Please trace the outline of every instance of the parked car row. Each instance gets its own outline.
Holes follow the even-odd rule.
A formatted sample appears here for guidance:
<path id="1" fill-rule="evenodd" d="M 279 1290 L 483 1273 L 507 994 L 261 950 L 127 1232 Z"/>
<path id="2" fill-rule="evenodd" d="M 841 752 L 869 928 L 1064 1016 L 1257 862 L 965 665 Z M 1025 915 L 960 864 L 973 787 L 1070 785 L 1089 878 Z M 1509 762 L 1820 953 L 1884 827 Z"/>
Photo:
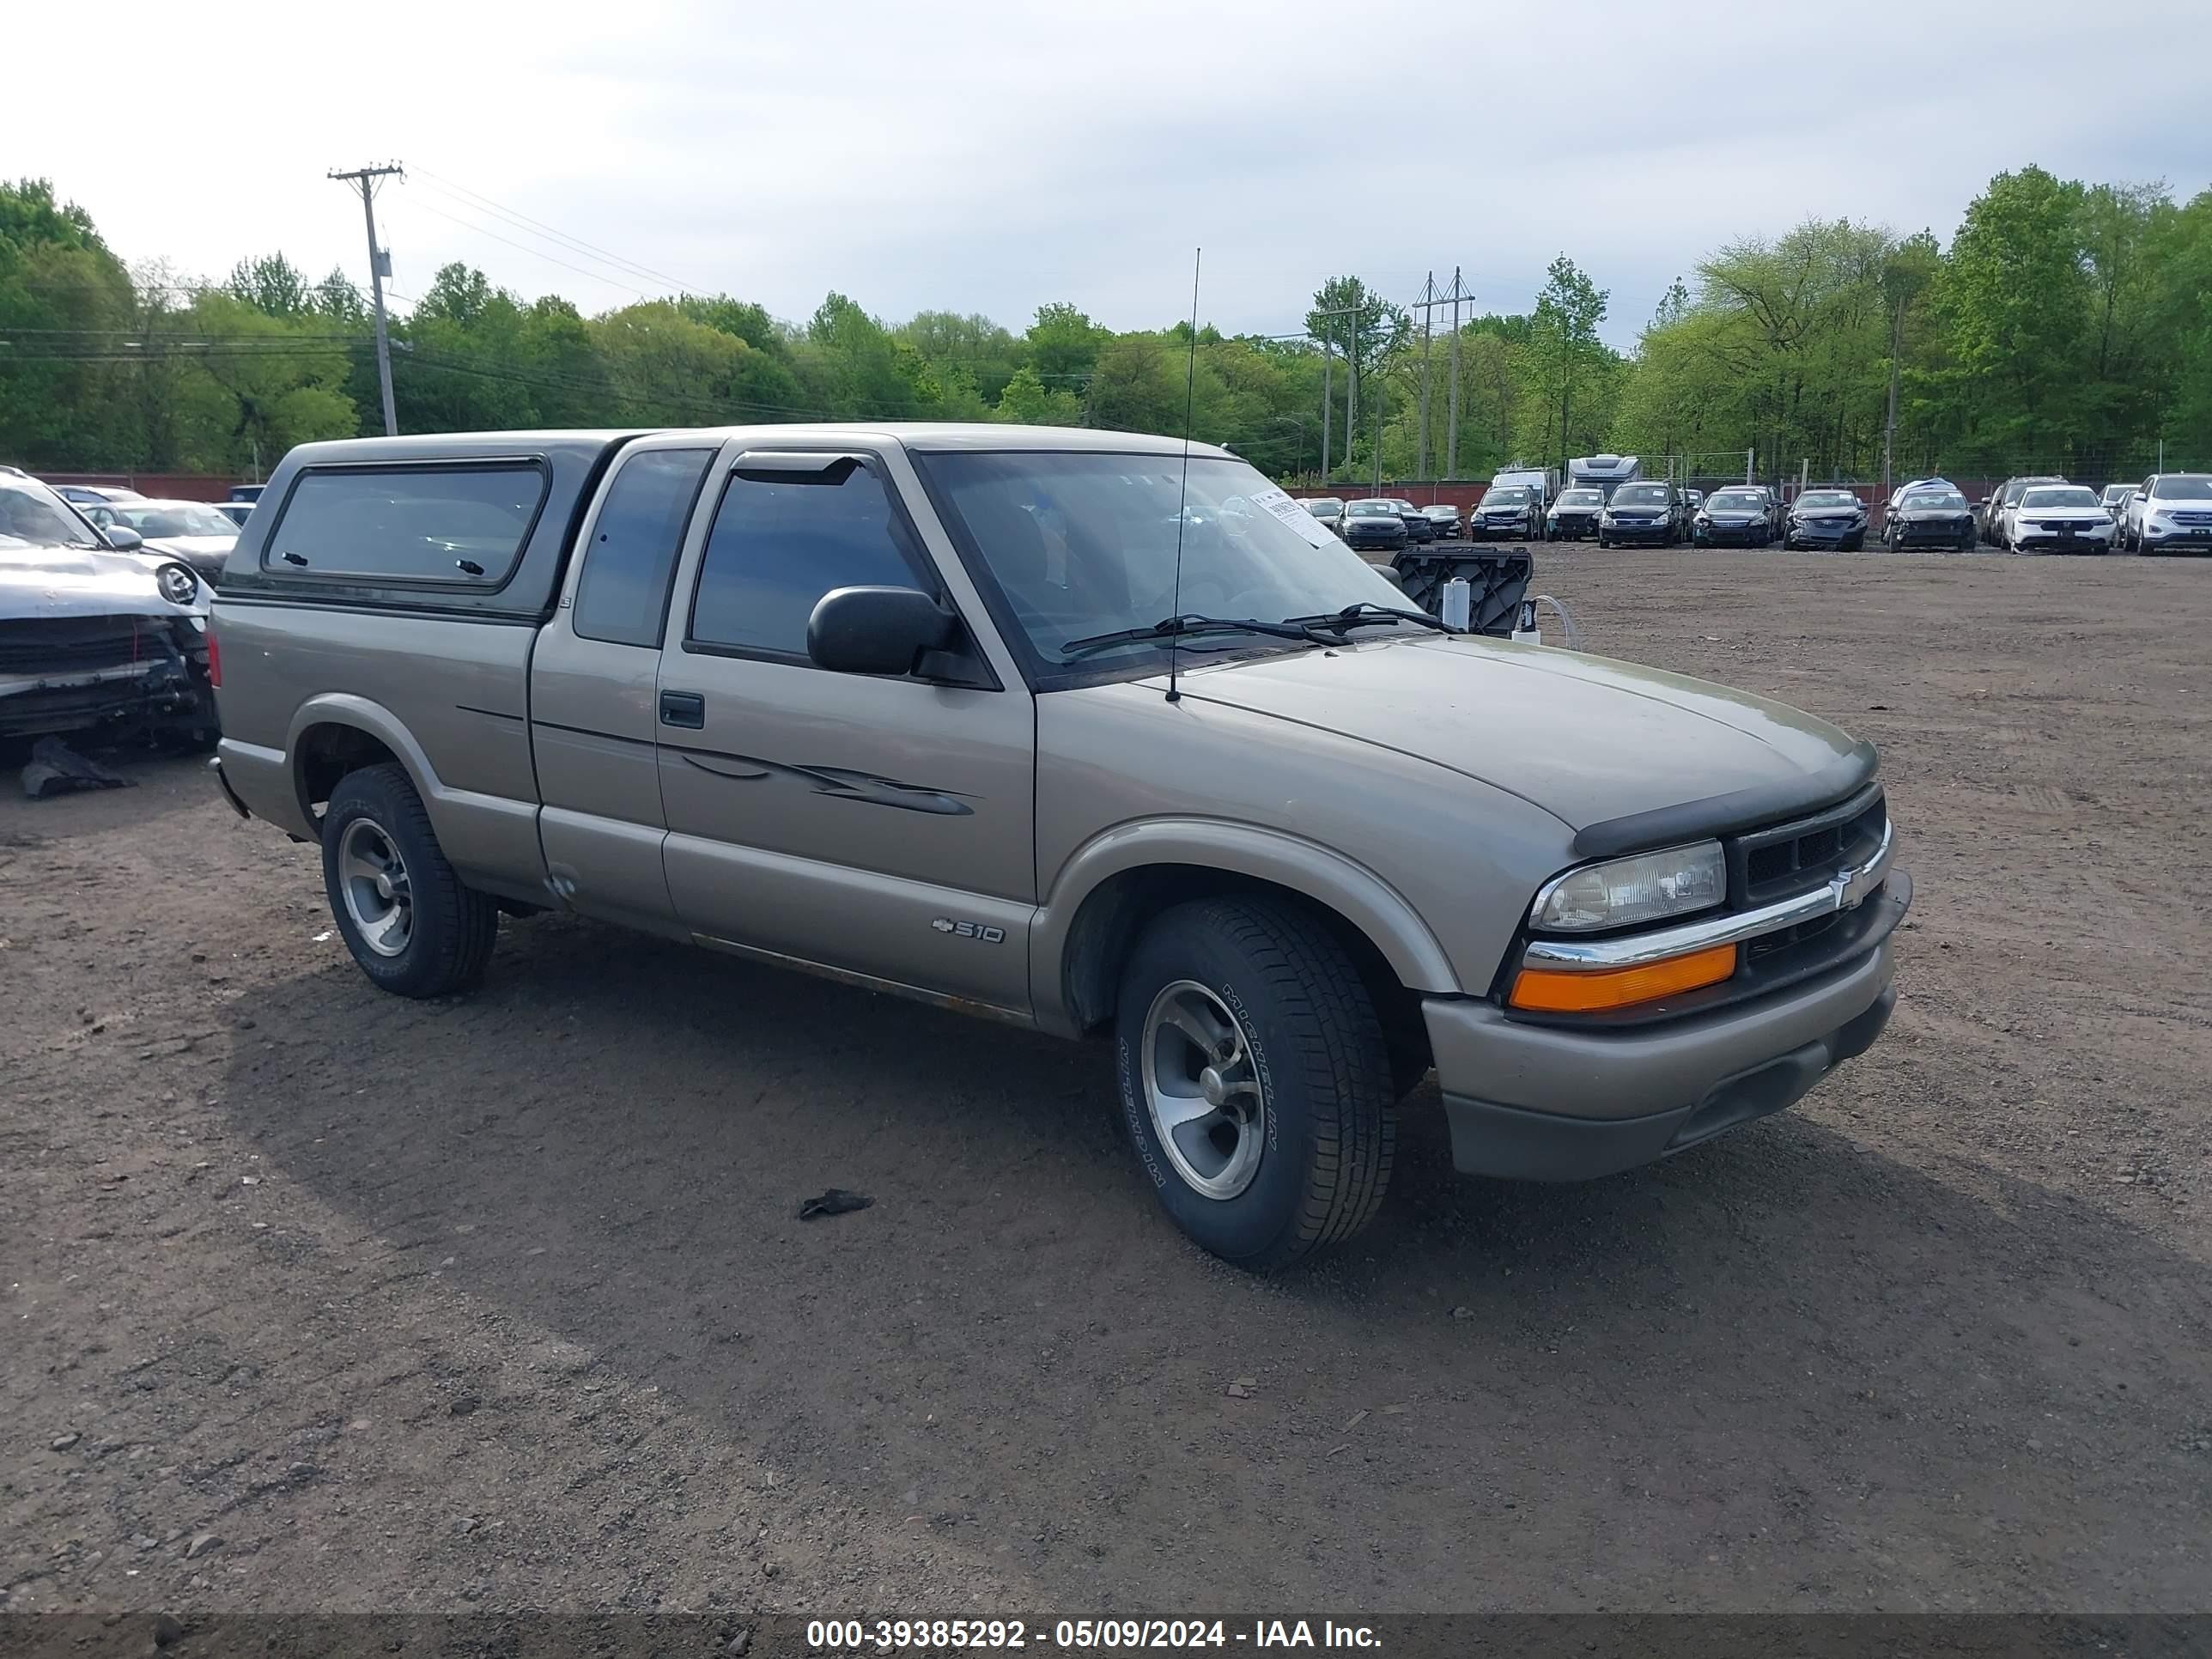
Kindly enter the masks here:
<path id="1" fill-rule="evenodd" d="M 1303 505 L 1314 518 L 1352 546 L 1389 550 L 1410 544 L 1427 544 L 1459 535 L 1461 526 L 1457 509 L 1443 504 L 1423 508 L 1399 498 L 1364 498 L 1346 503 L 1338 498 L 1324 497 L 1307 499 Z"/>
<path id="2" fill-rule="evenodd" d="M 1660 480 L 1635 478 L 1606 486 L 1576 484 L 1547 499 L 1540 483 L 1494 483 L 1464 518 L 1449 504 L 1418 508 L 1401 499 L 1376 497 L 1346 505 L 1333 497 L 1308 501 L 1308 510 L 1348 541 L 1353 507 L 1363 520 L 1355 544 L 1376 549 L 1464 535 L 1468 539 L 1595 540 L 1603 547 L 1630 544 L 1766 547 L 1778 539 L 1787 549 L 1861 550 L 1875 534 L 1870 505 L 1851 488 L 1807 488 L 1784 506 L 1770 487 L 1754 484 L 1722 486 L 1710 496 Z M 1885 506 L 1877 539 L 1890 551 L 1917 548 L 1972 550 L 1978 543 L 2015 552 L 2212 551 L 2212 473 L 2154 473 L 2139 484 L 2108 483 L 2101 492 L 2051 474 L 2009 477 L 1977 504 L 1945 477 L 1915 478 L 1896 487 Z M 1406 540 L 1395 539 L 1388 525 L 1395 518 L 1403 526 Z"/>
<path id="3" fill-rule="evenodd" d="M 2100 491 L 2051 474 L 2008 478 L 1974 510 L 1977 532 L 1983 544 L 2015 552 L 2059 551 L 2104 552 L 2117 548 L 2133 553 L 2212 552 L 2212 472 L 2153 473 L 2138 484 L 2109 483 Z"/>

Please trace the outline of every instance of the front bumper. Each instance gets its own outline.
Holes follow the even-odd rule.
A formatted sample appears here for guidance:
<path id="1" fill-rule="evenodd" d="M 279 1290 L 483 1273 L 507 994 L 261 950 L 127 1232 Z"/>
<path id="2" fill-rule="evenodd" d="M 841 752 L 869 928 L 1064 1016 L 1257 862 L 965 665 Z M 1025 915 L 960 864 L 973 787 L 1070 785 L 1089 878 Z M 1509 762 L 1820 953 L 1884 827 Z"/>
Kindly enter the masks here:
<path id="1" fill-rule="evenodd" d="M 1353 532 L 1345 536 L 1346 544 L 1357 550 L 1398 551 L 1408 546 L 1408 538 L 1402 533 L 1394 537 L 1370 532 Z"/>
<path id="2" fill-rule="evenodd" d="M 1468 535 L 1471 539 L 1529 539 L 1533 533 L 1525 517 L 1494 522 L 1478 520 L 1468 526 Z"/>
<path id="3" fill-rule="evenodd" d="M 1869 1048 L 1886 1024 L 1895 1000 L 1888 933 L 1911 901 L 1910 877 L 1893 867 L 1883 889 L 1865 902 L 1886 905 L 1876 944 L 1826 971 L 1749 1000 L 1730 1002 L 1662 1023 L 1603 1029 L 1516 1020 L 1490 1000 L 1436 998 L 1424 1003 L 1425 1017 L 1451 1131 L 1455 1166 L 1464 1172 L 1514 1179 L 1565 1181 L 1600 1177 L 1665 1157 L 1796 1102 L 1832 1069 Z"/>
<path id="4" fill-rule="evenodd" d="M 1771 529 L 1764 521 L 1754 521 L 1740 525 L 1725 525 L 1716 523 L 1693 527 L 1692 540 L 1711 545 L 1750 545 L 1771 538 Z"/>
<path id="5" fill-rule="evenodd" d="M 2160 531 L 2160 527 L 2147 525 L 2140 533 L 2140 545 L 2145 553 L 2175 553 L 2212 554 L 2212 527 L 2189 527 Z"/>
<path id="6" fill-rule="evenodd" d="M 21 738 L 90 732 L 103 737 L 203 736 L 212 733 L 216 722 L 203 638 L 152 618 L 125 623 L 119 660 L 102 660 L 107 618 L 11 621 L 7 639 L 9 665 L 0 667 L 0 737 Z"/>
<path id="7" fill-rule="evenodd" d="M 2110 551 L 2113 538 L 2109 532 L 2099 532 L 2093 528 L 2070 536 L 2042 531 L 2020 531 L 2014 535 L 2012 544 L 2017 551 L 2086 554 L 2101 554 Z"/>
<path id="8" fill-rule="evenodd" d="M 1898 520 L 1892 533 L 1898 547 L 1924 546 L 1958 547 L 1973 545 L 1978 538 L 1977 528 L 1971 520 L 1963 519 L 1950 520 Z"/>
<path id="9" fill-rule="evenodd" d="M 1613 542 L 1624 544 L 1643 542 L 1660 544 L 1673 538 L 1672 527 L 1666 520 L 1648 523 L 1601 523 L 1600 528 L 1603 536 Z"/>
<path id="10" fill-rule="evenodd" d="M 1844 541 L 1863 540 L 1867 532 L 1867 525 L 1863 520 L 1845 522 L 1800 521 L 1791 526 L 1791 534 L 1800 544 L 1817 544 L 1840 546 Z"/>

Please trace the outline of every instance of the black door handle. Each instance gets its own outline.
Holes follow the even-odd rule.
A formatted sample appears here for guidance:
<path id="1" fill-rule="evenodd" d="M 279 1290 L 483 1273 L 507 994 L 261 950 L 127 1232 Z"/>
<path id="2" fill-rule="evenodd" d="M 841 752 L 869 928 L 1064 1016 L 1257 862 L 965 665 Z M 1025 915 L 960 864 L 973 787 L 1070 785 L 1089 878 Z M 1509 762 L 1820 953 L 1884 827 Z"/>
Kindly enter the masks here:
<path id="1" fill-rule="evenodd" d="M 702 729 L 704 722 L 704 701 L 702 694 L 663 690 L 659 695 L 659 718 L 662 725 L 694 729 Z"/>

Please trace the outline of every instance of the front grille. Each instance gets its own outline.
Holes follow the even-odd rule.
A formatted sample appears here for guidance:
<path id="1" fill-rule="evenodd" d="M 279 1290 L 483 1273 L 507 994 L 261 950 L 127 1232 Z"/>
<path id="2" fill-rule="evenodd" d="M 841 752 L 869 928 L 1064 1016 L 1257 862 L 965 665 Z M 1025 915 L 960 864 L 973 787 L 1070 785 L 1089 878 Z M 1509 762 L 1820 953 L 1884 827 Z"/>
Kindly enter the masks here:
<path id="1" fill-rule="evenodd" d="M 161 658 L 167 654 L 152 632 L 164 626 L 155 618 L 102 617 L 0 622 L 0 672 L 15 676 L 58 675 Z"/>
<path id="2" fill-rule="evenodd" d="M 2212 513 L 2195 512 L 2175 512 L 2171 515 L 2176 524 L 2193 527 L 2212 526 Z"/>
<path id="3" fill-rule="evenodd" d="M 1803 818 L 1752 831 L 1731 839 L 1727 845 L 1732 902 L 1740 908 L 1755 908 L 1819 889 L 1839 871 L 1864 864 L 1878 848 L 1887 822 L 1885 797 L 1878 786 L 1871 786 L 1847 802 Z"/>
<path id="4" fill-rule="evenodd" d="M 1802 944 L 1810 942 L 1833 928 L 1841 918 L 1839 913 L 1832 913 L 1787 928 L 1761 935 L 1746 942 L 1742 948 L 1746 964 L 1758 964 Z"/>

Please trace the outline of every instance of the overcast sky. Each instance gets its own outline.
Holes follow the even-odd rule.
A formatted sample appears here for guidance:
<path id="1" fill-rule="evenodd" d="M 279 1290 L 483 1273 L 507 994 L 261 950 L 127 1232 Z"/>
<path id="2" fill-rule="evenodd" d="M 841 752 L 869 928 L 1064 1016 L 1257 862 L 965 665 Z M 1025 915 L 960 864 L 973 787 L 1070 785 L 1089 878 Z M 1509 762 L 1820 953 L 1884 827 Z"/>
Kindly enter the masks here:
<path id="1" fill-rule="evenodd" d="M 2212 185 L 2212 131 L 2202 95 L 2159 96 L 2182 57 L 2199 92 L 2212 30 L 2201 0 L 2117 0 L 2090 11 L 2063 0 L 1884 0 L 1829 9 L 1830 39 L 1772 4 L 1595 0 L 1565 6 L 1137 3 L 566 4 L 179 5 L 33 3 L 12 9 L 1 176 L 43 175 L 88 210 L 126 261 L 167 258 L 185 274 L 222 276 L 240 255 L 281 249 L 317 276 L 334 264 L 366 278 L 361 210 L 325 170 L 395 158 L 410 169 L 377 199 L 398 295 L 419 295 L 440 264 L 461 258 L 527 296 L 555 290 L 595 311 L 680 286 L 731 292 L 800 319 L 834 287 L 891 321 L 926 307 L 985 312 L 1018 332 L 1041 301 L 1070 300 L 1115 328 L 1163 325 L 1187 310 L 1192 246 L 1205 246 L 1202 312 L 1226 331 L 1290 331 L 1327 276 L 1350 270 L 1401 301 L 1459 264 L 1484 309 L 1526 310 L 1551 258 L 1564 250 L 1612 294 L 1607 337 L 1630 345 L 1669 281 L 1718 244 L 1819 215 L 1948 234 L 1991 173 L 2033 162 L 2088 180 L 2166 180 L 2183 197 Z M 633 263 L 625 270 L 514 223 L 516 215 Z"/>

